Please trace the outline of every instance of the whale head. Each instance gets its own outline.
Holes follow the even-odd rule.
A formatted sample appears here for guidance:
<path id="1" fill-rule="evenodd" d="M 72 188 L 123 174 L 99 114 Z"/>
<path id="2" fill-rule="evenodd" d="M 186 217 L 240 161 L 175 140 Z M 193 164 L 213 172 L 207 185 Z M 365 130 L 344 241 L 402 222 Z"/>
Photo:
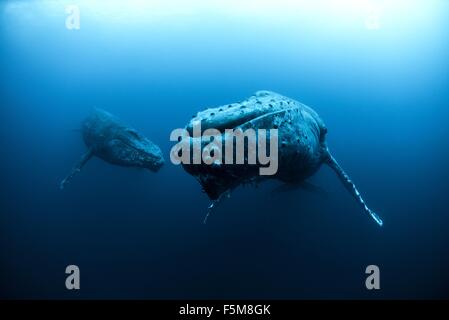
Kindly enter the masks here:
<path id="1" fill-rule="evenodd" d="M 113 138 L 107 143 L 107 147 L 105 151 L 107 157 L 109 161 L 123 166 L 127 166 L 144 168 L 156 172 L 163 166 L 164 159 L 160 148 L 147 138 L 131 128 L 126 128 L 116 133 Z"/>

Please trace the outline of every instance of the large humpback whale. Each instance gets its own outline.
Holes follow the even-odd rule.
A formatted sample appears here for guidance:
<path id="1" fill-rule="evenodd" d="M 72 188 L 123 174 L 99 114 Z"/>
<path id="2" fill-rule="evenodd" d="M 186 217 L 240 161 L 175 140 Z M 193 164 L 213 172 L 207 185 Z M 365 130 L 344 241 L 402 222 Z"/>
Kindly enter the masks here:
<path id="1" fill-rule="evenodd" d="M 96 107 L 91 115 L 83 121 L 81 131 L 84 142 L 88 149 L 66 178 L 60 184 L 61 190 L 88 161 L 91 157 L 96 156 L 109 163 L 122 166 L 145 168 L 155 172 L 159 170 L 165 162 L 160 148 L 148 139 L 129 126 L 125 125 L 118 119 L 110 113 Z"/>
<path id="2" fill-rule="evenodd" d="M 345 187 L 354 198 L 362 209 L 367 213 L 381 226 L 383 223 L 379 216 L 368 207 L 351 179 L 340 166 L 330 152 L 325 139 L 327 129 L 320 117 L 313 109 L 297 101 L 270 91 L 258 91 L 252 96 L 242 102 L 207 109 L 196 114 L 186 126 L 186 130 L 191 134 L 195 125 L 200 122 L 203 130 L 211 128 L 218 129 L 221 133 L 221 139 L 225 140 L 229 138 L 225 133 L 225 129 L 240 129 L 244 131 L 248 129 L 278 129 L 279 148 L 278 153 L 278 172 L 271 176 L 259 176 L 258 171 L 259 164 L 248 164 L 240 165 L 226 164 L 224 160 L 215 165 L 183 163 L 184 169 L 190 174 L 196 177 L 204 190 L 212 200 L 217 200 L 223 195 L 241 184 L 257 180 L 272 178 L 280 180 L 286 183 L 297 183 L 303 181 L 315 173 L 323 163 L 330 166 L 335 172 Z M 194 145 L 196 139 L 202 139 L 202 137 L 188 137 L 190 145 Z M 200 145 L 204 145 L 204 141 L 200 140 Z M 223 145 L 227 142 L 223 141 Z"/>

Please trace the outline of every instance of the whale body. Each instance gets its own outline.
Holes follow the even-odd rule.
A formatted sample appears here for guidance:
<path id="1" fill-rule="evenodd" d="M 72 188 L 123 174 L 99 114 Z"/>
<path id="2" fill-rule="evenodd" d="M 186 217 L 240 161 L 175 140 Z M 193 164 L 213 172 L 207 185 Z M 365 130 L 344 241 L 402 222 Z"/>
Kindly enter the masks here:
<path id="1" fill-rule="evenodd" d="M 295 100 L 270 91 L 259 91 L 250 97 L 240 102 L 207 109 L 196 114 L 186 126 L 186 130 L 191 134 L 196 123 L 201 123 L 201 130 L 214 128 L 221 132 L 222 145 L 226 145 L 226 139 L 235 139 L 224 133 L 228 129 L 240 129 L 244 131 L 248 129 L 278 129 L 278 170 L 274 175 L 262 176 L 258 174 L 259 164 L 226 164 L 225 160 L 213 165 L 202 164 L 183 163 L 183 167 L 188 173 L 197 178 L 203 189 L 211 200 L 218 200 L 224 194 L 242 184 L 268 179 L 276 179 L 289 184 L 297 184 L 304 181 L 318 171 L 322 164 L 330 166 L 335 172 L 345 187 L 356 200 L 360 207 L 372 217 L 380 225 L 384 224 L 379 216 L 368 207 L 361 196 L 355 185 L 331 154 L 326 142 L 327 129 L 323 121 L 313 109 Z M 188 137 L 191 145 L 195 145 L 195 139 L 203 139 L 197 142 L 203 146 L 204 141 L 203 137 Z"/>
<path id="2" fill-rule="evenodd" d="M 82 137 L 87 148 L 86 152 L 65 179 L 59 184 L 62 190 L 70 181 L 93 156 L 95 156 L 111 164 L 128 167 L 135 167 L 148 169 L 156 173 L 164 164 L 164 159 L 160 148 L 147 138 L 142 135 L 133 128 L 124 124 L 117 118 L 108 112 L 98 108 L 95 108 L 91 115 L 83 121 L 81 129 Z"/>

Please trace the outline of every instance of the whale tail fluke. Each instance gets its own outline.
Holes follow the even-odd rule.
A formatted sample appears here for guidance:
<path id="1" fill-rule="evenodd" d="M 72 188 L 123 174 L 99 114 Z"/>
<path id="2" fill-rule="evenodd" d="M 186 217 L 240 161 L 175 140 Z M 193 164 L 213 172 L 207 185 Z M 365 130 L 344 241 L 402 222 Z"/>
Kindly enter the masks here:
<path id="1" fill-rule="evenodd" d="M 357 203 L 361 206 L 363 210 L 371 216 L 376 222 L 379 226 L 383 226 L 383 222 L 381 218 L 367 206 L 360 193 L 357 189 L 355 185 L 350 178 L 347 173 L 343 170 L 335 159 L 331 154 L 327 148 L 326 149 L 327 154 L 324 162 L 328 165 L 334 170 L 342 183 L 352 196 L 356 199 Z"/>

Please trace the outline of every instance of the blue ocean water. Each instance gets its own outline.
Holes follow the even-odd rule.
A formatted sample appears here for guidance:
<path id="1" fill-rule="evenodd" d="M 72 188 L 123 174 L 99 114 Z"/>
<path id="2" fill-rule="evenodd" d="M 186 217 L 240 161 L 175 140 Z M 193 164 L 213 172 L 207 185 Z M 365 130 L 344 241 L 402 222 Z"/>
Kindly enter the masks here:
<path id="1" fill-rule="evenodd" d="M 442 1 L 243 1 L 3 1 L 0 5 L 0 165 L 0 298 L 282 298 L 297 299 L 320 298 L 449 298 L 448 138 L 449 134 L 449 2 Z M 335 157 L 356 183 L 368 204 L 385 220 L 381 228 L 359 208 L 331 170 L 324 166 L 310 181 L 327 191 L 326 197 L 299 190 L 277 194 L 272 191 L 281 184 L 273 181 L 255 187 L 240 187 L 213 212 L 205 226 L 202 222 L 210 202 L 195 179 L 169 161 L 170 131 L 184 126 L 193 114 L 208 107 L 239 101 L 262 89 L 272 90 L 303 102 L 316 110 L 328 126 L 328 144 Z M 85 150 L 79 131 L 80 124 L 94 106 L 104 108 L 140 131 L 161 147 L 167 162 L 159 173 L 114 166 L 93 158 L 64 191 L 58 185 Z M 81 270 L 81 290 L 70 291 L 65 288 L 65 266 L 75 263 Z M 378 264 L 381 274 L 381 290 L 365 289 L 365 266 Z M 67 5 L 75 4 L 80 9 L 80 30 L 66 29 Z"/>

